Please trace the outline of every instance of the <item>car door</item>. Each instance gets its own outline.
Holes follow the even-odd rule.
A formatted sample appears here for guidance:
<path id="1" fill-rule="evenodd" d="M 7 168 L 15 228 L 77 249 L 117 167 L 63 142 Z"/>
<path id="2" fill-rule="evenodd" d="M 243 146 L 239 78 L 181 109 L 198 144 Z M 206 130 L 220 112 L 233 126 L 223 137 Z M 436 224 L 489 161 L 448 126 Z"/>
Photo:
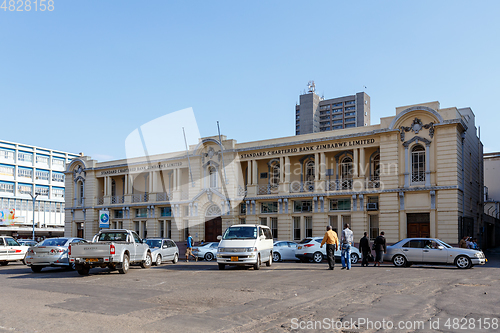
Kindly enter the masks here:
<path id="1" fill-rule="evenodd" d="M 283 260 L 296 260 L 295 255 L 295 250 L 293 246 L 294 243 L 288 242 L 282 242 L 282 249 L 281 251 Z"/>
<path id="2" fill-rule="evenodd" d="M 413 262 L 422 262 L 423 254 L 423 249 L 425 245 L 425 240 L 421 239 L 412 239 L 402 246 L 402 251 L 403 253 L 406 257 L 408 261 Z"/>
<path id="3" fill-rule="evenodd" d="M 448 253 L 446 249 L 440 244 L 434 240 L 428 240 L 425 245 L 423 251 L 423 257 L 422 261 L 425 263 L 440 263 L 442 264 L 447 263 L 448 257 Z"/>
<path id="4" fill-rule="evenodd" d="M 0 261 L 4 260 L 8 260 L 9 256 L 6 244 L 4 240 L 4 238 L 0 238 Z"/>
<path id="5" fill-rule="evenodd" d="M 8 260 L 21 260 L 24 258 L 26 251 L 25 252 L 26 247 L 19 245 L 19 244 L 15 239 L 10 237 L 6 237 L 5 240 L 7 246 L 8 256 Z"/>
<path id="6" fill-rule="evenodd" d="M 165 249 L 164 249 L 167 260 L 172 260 L 174 256 L 175 252 L 175 247 L 173 247 L 172 241 L 164 240 Z"/>
<path id="7" fill-rule="evenodd" d="M 142 241 L 138 235 L 134 232 L 132 232 L 132 233 L 134 240 L 134 244 L 133 249 L 130 250 L 134 252 L 132 253 L 131 254 L 131 261 L 137 261 L 142 260 L 142 252 L 143 254 L 142 247 Z"/>

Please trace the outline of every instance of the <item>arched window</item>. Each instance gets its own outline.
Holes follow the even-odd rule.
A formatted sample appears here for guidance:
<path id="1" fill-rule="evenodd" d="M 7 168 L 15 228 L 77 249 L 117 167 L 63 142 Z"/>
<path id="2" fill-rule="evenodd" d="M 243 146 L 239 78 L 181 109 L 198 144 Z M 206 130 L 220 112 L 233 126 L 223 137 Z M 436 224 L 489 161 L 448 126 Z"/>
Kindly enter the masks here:
<path id="1" fill-rule="evenodd" d="M 310 160 L 306 162 L 305 167 L 305 181 L 308 182 L 313 182 L 315 179 L 315 164 L 314 160 Z"/>
<path id="2" fill-rule="evenodd" d="M 418 144 L 413 147 L 411 151 L 412 161 L 412 183 L 418 183 L 425 182 L 425 149 L 422 145 Z"/>
<path id="3" fill-rule="evenodd" d="M 371 180 L 380 180 L 380 155 L 377 155 L 373 158 L 372 163 L 372 171 Z"/>
<path id="4" fill-rule="evenodd" d="M 216 188 L 217 186 L 217 171 L 215 167 L 214 166 L 210 166 L 208 167 L 209 175 L 210 188 Z"/>
<path id="5" fill-rule="evenodd" d="M 343 158 L 340 164 L 341 170 L 341 176 L 342 180 L 345 180 L 352 179 L 353 167 L 353 163 L 351 158 L 350 157 L 347 157 Z"/>
<path id="6" fill-rule="evenodd" d="M 280 165 L 278 161 L 272 161 L 270 165 L 270 174 L 269 181 L 271 186 L 275 187 L 279 185 L 280 177 Z"/>
<path id="7" fill-rule="evenodd" d="M 77 202 L 81 205 L 83 205 L 84 195 L 84 185 L 83 181 L 78 181 L 77 186 L 78 192 L 78 200 Z"/>

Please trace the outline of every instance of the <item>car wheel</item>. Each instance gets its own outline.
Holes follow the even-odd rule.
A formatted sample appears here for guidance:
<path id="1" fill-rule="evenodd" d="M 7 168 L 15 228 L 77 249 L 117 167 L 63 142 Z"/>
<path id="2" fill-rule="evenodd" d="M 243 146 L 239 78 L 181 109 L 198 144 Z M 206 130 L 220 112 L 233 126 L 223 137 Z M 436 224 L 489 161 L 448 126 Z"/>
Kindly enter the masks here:
<path id="1" fill-rule="evenodd" d="M 268 260 L 266 263 L 266 267 L 270 267 L 272 265 L 273 257 L 272 253 L 271 252 Z"/>
<path id="2" fill-rule="evenodd" d="M 178 256 L 177 252 L 174 256 L 174 259 L 172 261 L 173 264 L 176 264 L 178 261 Z"/>
<path id="3" fill-rule="evenodd" d="M 123 259 L 122 268 L 118 270 L 120 274 L 126 274 L 128 272 L 130 263 L 129 260 L 129 256 L 126 254 L 125 254 Z"/>
<path id="4" fill-rule="evenodd" d="M 281 257 L 279 253 L 277 252 L 273 252 L 273 261 L 277 262 L 281 260 Z"/>
<path id="5" fill-rule="evenodd" d="M 7 266 L 8 265 L 8 261 L 2 261 L 1 263 L 0 261 L 0 265 L 3 266 Z"/>
<path id="6" fill-rule="evenodd" d="M 204 257 L 205 260 L 208 261 L 212 261 L 214 259 L 214 255 L 210 252 L 207 252 Z"/>
<path id="7" fill-rule="evenodd" d="M 351 253 L 351 264 L 356 264 L 359 260 L 359 256 L 355 253 Z"/>
<path id="8" fill-rule="evenodd" d="M 458 256 L 455 260 L 455 264 L 458 268 L 463 269 L 467 269 L 472 267 L 472 264 L 470 258 L 466 256 L 462 255 L 460 256 Z"/>
<path id="9" fill-rule="evenodd" d="M 31 270 L 35 273 L 37 273 L 41 272 L 41 271 L 43 267 L 41 266 L 31 266 Z"/>
<path id="10" fill-rule="evenodd" d="M 224 270 L 225 268 L 225 264 L 223 264 L 219 263 L 218 266 L 219 270 Z"/>
<path id="11" fill-rule="evenodd" d="M 313 255 L 313 262 L 317 263 L 321 263 L 323 260 L 323 256 L 321 252 L 315 252 Z"/>
<path id="12" fill-rule="evenodd" d="M 146 269 L 151 267 L 152 263 L 152 259 L 151 254 L 149 251 L 146 255 L 146 256 L 145 260 L 141 263 L 141 267 Z"/>
<path id="13" fill-rule="evenodd" d="M 79 275 L 85 276 L 89 275 L 89 273 L 90 267 L 88 266 L 82 266 L 81 269 L 78 270 Z"/>
<path id="14" fill-rule="evenodd" d="M 162 260 L 162 258 L 160 254 L 158 254 L 156 258 L 155 265 L 158 266 L 161 264 Z"/>
<path id="15" fill-rule="evenodd" d="M 254 268 L 255 270 L 259 270 L 260 268 L 261 262 L 261 258 L 259 253 L 257 260 L 257 262 L 258 263 L 254 264 Z"/>
<path id="16" fill-rule="evenodd" d="M 406 258 L 402 255 L 400 254 L 398 254 L 394 256 L 392 260 L 394 265 L 397 267 L 406 267 L 407 263 L 407 262 Z"/>

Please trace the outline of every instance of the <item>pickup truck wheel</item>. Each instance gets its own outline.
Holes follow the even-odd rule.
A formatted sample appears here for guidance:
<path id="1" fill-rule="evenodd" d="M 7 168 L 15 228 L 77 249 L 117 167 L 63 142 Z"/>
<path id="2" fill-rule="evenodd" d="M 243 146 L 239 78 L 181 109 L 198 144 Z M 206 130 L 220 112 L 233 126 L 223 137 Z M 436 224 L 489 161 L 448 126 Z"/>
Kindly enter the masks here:
<path id="1" fill-rule="evenodd" d="M 141 263 L 141 267 L 144 268 L 150 268 L 152 264 L 152 259 L 151 254 L 149 251 L 146 255 L 146 259 Z"/>
<path id="2" fill-rule="evenodd" d="M 90 267 L 88 266 L 82 266 L 82 268 L 78 270 L 79 275 L 85 276 L 89 275 L 89 273 Z"/>
<path id="3" fill-rule="evenodd" d="M 118 270 L 120 274 L 126 274 L 128 272 L 129 268 L 129 256 L 126 254 L 124 254 L 123 262 L 122 264 L 122 268 Z"/>
<path id="4" fill-rule="evenodd" d="M 37 273 L 41 272 L 41 271 L 43 267 L 41 266 L 31 266 L 31 270 L 35 273 Z"/>
<path id="5" fill-rule="evenodd" d="M 8 265 L 8 261 L 2 261 L 1 263 L 0 261 L 0 265 L 3 266 L 7 266 Z"/>
<path id="6" fill-rule="evenodd" d="M 162 258 L 160 254 L 158 254 L 156 258 L 155 265 L 158 266 L 161 264 L 162 260 Z"/>
<path id="7" fill-rule="evenodd" d="M 173 261 L 172 259 L 173 264 L 176 264 L 178 261 L 178 254 L 175 254 Z"/>

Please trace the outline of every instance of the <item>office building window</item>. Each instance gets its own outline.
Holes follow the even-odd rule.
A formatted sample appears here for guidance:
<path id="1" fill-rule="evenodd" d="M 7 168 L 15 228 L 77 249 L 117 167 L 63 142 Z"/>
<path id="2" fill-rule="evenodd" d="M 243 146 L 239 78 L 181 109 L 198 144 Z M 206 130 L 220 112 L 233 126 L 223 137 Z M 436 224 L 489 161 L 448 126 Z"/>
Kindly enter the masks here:
<path id="1" fill-rule="evenodd" d="M 15 170 L 14 166 L 6 165 L 0 165 L 0 175 L 9 176 L 14 176 L 14 170 Z"/>
<path id="2" fill-rule="evenodd" d="M 341 113 L 344 111 L 340 108 L 338 109 L 334 109 L 333 108 L 332 113 Z"/>
<path id="3" fill-rule="evenodd" d="M 65 160 L 61 158 L 52 158 L 52 164 L 55 166 L 60 166 L 65 167 Z"/>
<path id="4" fill-rule="evenodd" d="M 355 127 L 355 123 L 349 123 L 351 124 L 347 124 L 346 123 L 345 128 L 351 128 Z"/>
<path id="5" fill-rule="evenodd" d="M 18 192 L 21 194 L 31 194 L 32 192 L 32 185 L 26 184 L 18 184 Z"/>
<path id="6" fill-rule="evenodd" d="M 33 162 L 33 154 L 31 153 L 20 151 L 18 153 L 18 161 L 29 162 Z"/>
<path id="7" fill-rule="evenodd" d="M 330 105 L 322 105 L 321 107 L 320 105 L 320 110 L 329 110 L 330 109 Z"/>
<path id="8" fill-rule="evenodd" d="M 260 220 L 260 224 L 263 225 L 267 225 L 267 218 L 265 217 L 261 217 Z"/>
<path id="9" fill-rule="evenodd" d="M 345 210 L 351 211 L 351 200 L 350 198 L 346 198 L 344 199 L 331 199 L 330 202 L 330 211 Z"/>
<path id="10" fill-rule="evenodd" d="M 52 181 L 57 182 L 64 182 L 64 174 L 62 173 L 56 172 L 52 172 Z"/>
<path id="11" fill-rule="evenodd" d="M 336 215 L 332 216 L 329 216 L 329 225 L 333 228 L 331 229 L 337 233 L 338 233 L 338 219 Z"/>
<path id="12" fill-rule="evenodd" d="M 300 240 L 301 238 L 301 232 L 300 217 L 293 217 L 293 236 L 294 240 Z"/>
<path id="13" fill-rule="evenodd" d="M 53 187 L 52 190 L 52 194 L 54 198 L 64 198 L 65 194 L 65 189 L 63 188 Z"/>
<path id="14" fill-rule="evenodd" d="M 4 149 L 0 149 L 0 159 L 13 160 L 14 160 L 14 151 L 12 150 Z"/>
<path id="15" fill-rule="evenodd" d="M 140 209 L 136 209 L 136 217 L 147 217 L 147 208 L 138 208 Z"/>
<path id="16" fill-rule="evenodd" d="M 345 111 L 349 111 L 357 109 L 354 107 L 347 107 L 346 106 Z"/>
<path id="17" fill-rule="evenodd" d="M 18 167 L 18 177 L 27 178 L 32 178 L 33 172 L 33 170 L 29 168 L 24 168 Z"/>
<path id="18" fill-rule="evenodd" d="M 305 230 L 306 234 L 305 237 L 312 237 L 312 216 L 307 216 L 303 219 L 305 220 Z"/>
<path id="19" fill-rule="evenodd" d="M 278 238 L 278 218 L 276 217 L 271 217 L 271 229 L 274 240 Z"/>
<path id="20" fill-rule="evenodd" d="M 370 239 L 374 240 L 379 234 L 379 215 L 369 215 L 369 235 Z"/>
<path id="21" fill-rule="evenodd" d="M 114 218 L 124 219 L 123 218 L 123 210 L 114 210 Z"/>
<path id="22" fill-rule="evenodd" d="M 345 115 L 346 117 L 351 116 L 355 116 L 356 114 L 356 112 L 346 112 Z"/>
<path id="23" fill-rule="evenodd" d="M 41 170 L 37 169 L 35 173 L 35 179 L 39 180 L 43 180 L 48 181 L 49 179 L 49 171 L 47 170 Z"/>
<path id="24" fill-rule="evenodd" d="M 0 182 L 0 192 L 3 193 L 14 193 L 14 183 L 6 182 Z"/>
<path id="25" fill-rule="evenodd" d="M 43 164 L 44 164 L 48 165 L 49 161 L 49 156 L 43 155 L 36 155 L 36 163 Z"/>
<path id="26" fill-rule="evenodd" d="M 422 145 L 418 144 L 413 147 L 411 152 L 412 158 L 412 183 L 419 183 L 425 181 L 425 150 Z"/>
<path id="27" fill-rule="evenodd" d="M 278 211 L 278 202 L 276 201 L 274 202 L 262 202 L 261 205 L 261 213 L 277 213 Z"/>
<path id="28" fill-rule="evenodd" d="M 355 122 L 355 118 L 347 118 L 346 117 L 345 122 Z"/>
<path id="29" fill-rule="evenodd" d="M 312 201 L 308 200 L 309 201 L 294 201 L 294 212 L 298 213 L 305 212 L 312 212 Z"/>
<path id="30" fill-rule="evenodd" d="M 48 196 L 49 192 L 49 187 L 45 186 L 36 186 L 35 189 L 35 193 L 37 193 L 42 196 Z"/>
<path id="31" fill-rule="evenodd" d="M 346 100 L 345 105 L 355 105 L 355 101 L 353 100 L 351 101 L 347 101 Z"/>
<path id="32" fill-rule="evenodd" d="M 240 205 L 240 215 L 246 215 L 247 207 L 246 208 L 246 203 L 244 202 L 243 201 Z"/>
<path id="33" fill-rule="evenodd" d="M 342 125 L 338 125 L 340 126 L 333 126 L 333 129 L 342 129 L 343 128 Z"/>
<path id="34" fill-rule="evenodd" d="M 246 224 L 246 219 L 244 218 L 240 218 L 239 220 L 240 224 Z"/>
<path id="35" fill-rule="evenodd" d="M 338 107 L 343 105 L 343 103 L 341 102 L 337 103 L 336 103 L 331 106 L 333 107 Z"/>
<path id="36" fill-rule="evenodd" d="M 339 120 L 333 120 L 333 124 L 342 124 L 343 120 L 342 122 L 342 119 L 337 119 Z"/>

